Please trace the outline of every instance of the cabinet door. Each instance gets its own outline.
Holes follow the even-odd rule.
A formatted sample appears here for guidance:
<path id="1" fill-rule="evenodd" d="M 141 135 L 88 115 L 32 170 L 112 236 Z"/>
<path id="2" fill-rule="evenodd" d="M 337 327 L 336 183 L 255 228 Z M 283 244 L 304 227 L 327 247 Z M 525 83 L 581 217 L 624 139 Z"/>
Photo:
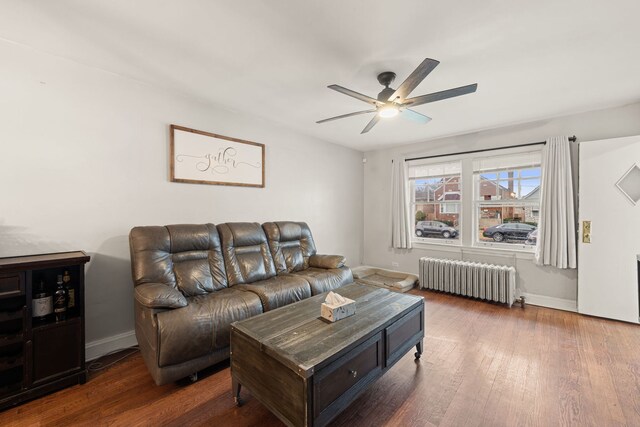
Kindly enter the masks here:
<path id="1" fill-rule="evenodd" d="M 62 322 L 42 326 L 33 329 L 33 334 L 32 338 L 33 344 L 33 373 L 32 380 L 34 384 L 50 379 L 58 375 L 72 372 L 81 368 L 80 354 L 82 354 L 80 347 L 81 345 L 81 323 L 79 317 Z"/>
<path id="2" fill-rule="evenodd" d="M 386 338 L 386 353 L 385 366 L 390 366 L 400 358 L 406 354 L 407 350 L 416 344 L 424 335 L 424 324 L 423 306 L 409 313 L 394 323 L 385 330 Z"/>
<path id="3" fill-rule="evenodd" d="M 374 380 L 380 375 L 383 367 L 382 352 L 382 334 L 378 333 L 343 356 L 317 372 L 313 379 L 314 409 L 315 425 L 325 425 L 334 417 L 343 410 Z"/>
<path id="4" fill-rule="evenodd" d="M 0 298 L 5 298 L 22 295 L 25 291 L 25 277 L 24 273 L 7 273 L 3 274 L 0 274 Z"/>

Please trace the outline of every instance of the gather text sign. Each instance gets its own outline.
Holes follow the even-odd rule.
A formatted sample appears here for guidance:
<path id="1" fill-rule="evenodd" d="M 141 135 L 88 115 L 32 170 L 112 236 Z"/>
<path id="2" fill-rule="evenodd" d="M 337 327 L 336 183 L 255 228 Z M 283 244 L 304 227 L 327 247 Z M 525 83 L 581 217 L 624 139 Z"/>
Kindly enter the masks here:
<path id="1" fill-rule="evenodd" d="M 175 125 L 170 125 L 170 175 L 171 181 L 175 182 L 258 187 L 264 187 L 264 170 L 265 148 L 264 144 L 228 137 Z"/>

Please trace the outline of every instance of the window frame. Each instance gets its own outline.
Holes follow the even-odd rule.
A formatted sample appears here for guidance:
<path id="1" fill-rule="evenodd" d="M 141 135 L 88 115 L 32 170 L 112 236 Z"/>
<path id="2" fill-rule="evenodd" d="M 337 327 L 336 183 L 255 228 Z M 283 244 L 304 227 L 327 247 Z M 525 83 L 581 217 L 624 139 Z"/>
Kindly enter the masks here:
<path id="1" fill-rule="evenodd" d="M 475 172 L 474 161 L 496 157 L 527 154 L 541 155 L 542 145 L 539 149 L 528 147 L 512 147 L 501 149 L 497 147 L 488 153 L 477 153 L 455 154 L 448 156 L 442 156 L 407 162 L 407 189 L 410 193 L 407 202 L 412 222 L 412 242 L 415 249 L 432 250 L 441 250 L 447 252 L 464 253 L 493 254 L 497 256 L 513 256 L 523 259 L 531 259 L 535 253 L 536 245 L 526 245 L 524 240 L 520 243 L 509 243 L 485 242 L 477 245 L 479 212 L 476 205 L 475 188 Z M 460 198 L 454 202 L 459 206 L 458 219 L 458 237 L 454 239 L 419 237 L 415 235 L 415 214 L 417 209 L 415 199 L 415 189 L 413 181 L 417 179 L 412 177 L 411 167 L 451 164 L 459 162 L 459 184 Z M 540 210 L 540 199 L 538 198 L 531 209 L 532 215 L 534 210 Z M 411 157 L 417 158 L 428 153 L 411 153 Z M 523 200 L 512 200 L 524 208 Z M 519 169 L 531 169 L 530 165 Z M 425 204 L 438 202 L 434 200 Z M 541 167 L 541 159 L 537 167 Z M 540 189 L 542 184 L 540 175 Z M 498 202 L 505 204 L 503 200 Z"/>
<path id="2" fill-rule="evenodd" d="M 480 193 L 481 188 L 480 179 L 483 173 L 477 171 L 473 164 L 475 162 L 483 159 L 505 157 L 511 156 L 515 153 L 504 153 L 492 156 L 477 156 L 472 159 L 471 164 L 473 180 L 472 217 L 472 229 L 473 231 L 471 243 L 472 247 L 504 249 L 514 249 L 525 252 L 535 252 L 537 245 L 527 245 L 523 239 L 521 243 L 508 243 L 492 241 L 486 241 L 480 240 L 480 229 L 481 209 L 495 207 L 506 208 L 521 208 L 526 212 L 526 208 L 530 208 L 532 213 L 535 210 L 540 211 L 541 200 L 539 198 L 531 200 L 519 199 L 502 199 L 502 196 L 494 200 L 483 200 Z M 518 194 L 521 194 L 522 181 L 533 181 L 537 179 L 540 184 L 527 194 L 531 194 L 537 188 L 540 193 L 542 186 L 542 165 L 540 159 L 540 163 L 534 166 L 528 165 L 524 167 L 516 168 L 507 166 L 488 173 L 496 173 L 496 178 L 493 182 L 497 187 L 501 187 L 500 182 L 511 180 L 518 185 Z M 539 175 L 532 177 L 522 177 L 522 171 L 536 168 L 540 171 Z M 499 173 L 506 172 L 515 172 L 519 172 L 512 178 L 501 178 Z M 538 150 L 537 151 L 521 152 L 516 154 L 538 154 L 542 151 Z M 500 225 L 510 223 L 502 221 Z M 527 222 L 513 222 L 518 224 Z"/>
<path id="3" fill-rule="evenodd" d="M 440 161 L 424 162 L 419 165 L 415 165 L 415 167 L 428 165 L 431 166 L 459 163 L 460 173 L 452 176 L 458 177 L 458 191 L 450 192 L 443 191 L 443 198 L 445 194 L 454 193 L 460 194 L 460 198 L 454 201 L 436 200 L 424 202 L 420 203 L 416 202 L 415 195 L 415 184 L 417 180 L 423 179 L 436 178 L 441 176 L 423 177 L 411 177 L 409 172 L 407 178 L 410 195 L 408 203 L 409 211 L 411 215 L 412 233 L 412 243 L 423 244 L 430 244 L 461 247 L 462 245 L 463 228 L 462 219 L 463 218 L 462 195 L 463 180 L 462 173 L 462 161 L 454 159 L 446 161 L 438 160 Z M 415 221 L 415 215 L 417 211 L 417 205 L 438 205 L 438 210 L 441 214 L 442 205 L 458 205 L 458 212 L 452 213 L 443 213 L 449 215 L 458 215 L 458 227 L 454 227 L 457 231 L 457 238 L 442 238 L 423 236 L 421 237 L 416 235 L 416 226 L 420 221 Z M 443 222 L 435 219 L 426 219 L 421 222 Z M 408 171 L 411 171 L 411 165 L 408 165 Z M 443 178 L 451 175 L 442 175 Z"/>

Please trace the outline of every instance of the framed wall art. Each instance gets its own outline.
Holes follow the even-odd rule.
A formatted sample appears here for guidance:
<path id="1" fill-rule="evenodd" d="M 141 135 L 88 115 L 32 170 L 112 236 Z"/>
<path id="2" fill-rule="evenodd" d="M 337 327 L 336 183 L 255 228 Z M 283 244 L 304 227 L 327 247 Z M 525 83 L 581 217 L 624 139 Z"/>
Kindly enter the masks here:
<path id="1" fill-rule="evenodd" d="M 264 165 L 265 161 L 265 148 L 264 144 L 224 136 L 175 125 L 170 125 L 170 178 L 173 182 L 254 187 L 265 187 Z"/>

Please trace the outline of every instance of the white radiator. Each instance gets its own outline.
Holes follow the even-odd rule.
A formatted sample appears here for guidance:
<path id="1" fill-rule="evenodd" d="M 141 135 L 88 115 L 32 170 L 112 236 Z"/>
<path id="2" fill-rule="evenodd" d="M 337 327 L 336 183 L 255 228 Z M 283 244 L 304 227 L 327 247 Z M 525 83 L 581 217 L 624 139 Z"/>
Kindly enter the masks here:
<path id="1" fill-rule="evenodd" d="M 504 303 L 511 307 L 515 300 L 516 278 L 516 271 L 514 267 L 471 262 L 423 257 L 419 262 L 420 287 L 424 289 L 430 289 L 482 299 Z"/>

